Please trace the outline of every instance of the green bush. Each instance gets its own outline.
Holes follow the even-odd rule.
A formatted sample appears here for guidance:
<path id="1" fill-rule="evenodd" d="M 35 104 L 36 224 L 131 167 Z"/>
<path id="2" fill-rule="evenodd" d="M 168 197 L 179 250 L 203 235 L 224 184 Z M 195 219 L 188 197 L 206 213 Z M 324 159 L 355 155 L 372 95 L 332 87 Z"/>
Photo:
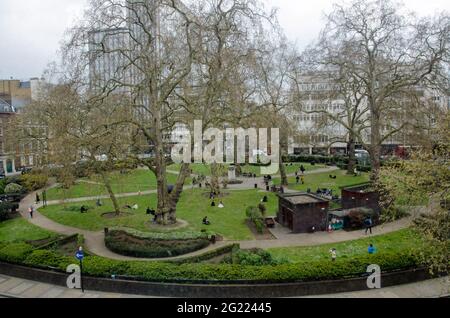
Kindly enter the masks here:
<path id="1" fill-rule="evenodd" d="M 383 272 L 421 267 L 422 264 L 419 257 L 405 250 L 400 252 L 381 252 L 371 255 L 363 255 L 352 257 L 342 257 L 333 262 L 329 260 L 308 260 L 298 263 L 289 263 L 266 265 L 257 266 L 253 265 L 217 264 L 173 264 L 165 262 L 125 261 L 112 260 L 95 256 L 86 256 L 84 263 L 84 274 L 99 277 L 110 277 L 111 275 L 126 276 L 141 280 L 160 282 L 171 282 L 178 281 L 195 282 L 201 280 L 213 281 L 240 280 L 262 283 L 281 282 L 312 281 L 352 277 L 358 277 L 366 275 L 367 267 L 371 264 L 379 264 Z M 63 272 L 71 264 L 75 262 L 75 258 L 61 256 L 52 251 L 39 250 L 34 252 L 29 244 L 11 244 L 4 246 L 0 245 L 0 260 L 13 263 L 25 263 L 29 266 L 43 268 L 47 267 L 58 268 Z M 251 255 L 240 255 L 240 262 L 248 264 L 264 264 L 271 263 L 270 258 L 263 252 L 258 252 Z"/>
<path id="2" fill-rule="evenodd" d="M 11 263 L 14 263 L 19 264 L 23 262 L 32 251 L 34 247 L 30 245 L 25 243 L 11 243 L 3 247 L 0 251 L 0 260 Z"/>
<path id="3" fill-rule="evenodd" d="M 134 229 L 128 228 L 114 227 L 109 229 L 109 233 L 120 232 L 124 232 L 129 235 L 141 239 L 145 239 L 162 241 L 183 240 L 189 240 L 202 239 L 209 238 L 207 237 L 215 234 L 212 232 L 198 232 L 194 231 L 178 232 L 169 232 L 165 233 L 149 232 L 142 232 Z"/>
<path id="4" fill-rule="evenodd" d="M 272 265 L 279 265 L 280 261 L 273 259 L 272 255 L 268 252 L 262 249 L 242 250 L 238 248 L 233 248 L 232 255 L 224 260 L 224 263 L 232 264 L 237 265 L 259 266 Z"/>
<path id="5" fill-rule="evenodd" d="M 7 181 L 4 177 L 4 179 L 0 179 L 0 195 L 6 194 L 5 193 L 5 188 L 7 185 Z"/>
<path id="6" fill-rule="evenodd" d="M 7 194 L 15 194 L 22 193 L 23 191 L 23 187 L 20 185 L 16 183 L 11 183 L 6 186 L 4 191 L 6 195 Z"/>
<path id="7" fill-rule="evenodd" d="M 32 192 L 43 188 L 47 185 L 48 181 L 48 179 L 47 175 L 43 174 L 24 174 L 26 175 L 22 175 L 21 179 L 23 186 L 28 190 L 26 191 Z"/>
<path id="8" fill-rule="evenodd" d="M 252 206 L 251 206 L 246 209 L 246 215 L 251 222 L 253 222 L 258 233 L 263 233 L 265 228 L 265 224 L 263 218 L 262 211 L 262 207 L 260 206 L 259 208 Z M 263 204 L 264 208 L 266 207 Z"/>
<path id="9" fill-rule="evenodd" d="M 207 247 L 210 243 L 207 234 L 201 233 L 144 233 L 130 230 L 127 232 L 119 230 L 111 230 L 105 237 L 105 245 L 112 251 L 122 255 L 146 258 L 165 258 L 187 254 Z M 131 234 L 133 231 L 141 236 Z"/>
<path id="10" fill-rule="evenodd" d="M 0 204 L 0 222 L 7 220 L 10 218 L 10 213 L 17 210 L 19 208 L 19 204 L 16 203 L 2 202 Z"/>
<path id="11" fill-rule="evenodd" d="M 68 258 L 70 257 L 63 256 L 52 250 L 35 250 L 24 260 L 24 264 L 29 265 L 35 267 L 44 268 L 55 268 L 64 271 L 66 270 L 67 266 L 75 262 L 75 257 L 74 259 Z"/>

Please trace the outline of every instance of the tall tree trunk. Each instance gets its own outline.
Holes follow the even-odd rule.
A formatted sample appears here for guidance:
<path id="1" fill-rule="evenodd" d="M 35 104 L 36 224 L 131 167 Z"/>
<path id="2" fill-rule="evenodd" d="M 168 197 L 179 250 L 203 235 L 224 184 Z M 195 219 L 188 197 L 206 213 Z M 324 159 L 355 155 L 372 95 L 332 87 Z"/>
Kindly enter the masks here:
<path id="1" fill-rule="evenodd" d="M 100 173 L 102 177 L 103 181 L 108 193 L 111 200 L 113 204 L 114 211 L 116 215 L 117 216 L 121 215 L 119 214 L 121 213 L 119 204 L 115 195 L 112 189 L 112 187 L 109 179 L 106 172 L 102 171 Z"/>
<path id="2" fill-rule="evenodd" d="M 378 181 L 381 165 L 381 134 L 380 132 L 381 128 L 381 124 L 380 115 L 375 107 L 375 102 L 371 100 L 371 136 L 370 157 L 372 168 L 371 179 L 374 183 Z"/>
<path id="3" fill-rule="evenodd" d="M 219 183 L 220 178 L 220 174 L 221 168 L 220 170 L 220 165 L 216 163 L 213 163 L 211 166 L 211 192 L 215 193 L 220 194 L 220 181 Z"/>
<path id="4" fill-rule="evenodd" d="M 286 153 L 287 155 L 287 146 L 282 140 L 280 143 L 280 162 L 279 167 L 280 171 L 281 183 L 282 186 L 289 186 L 288 176 L 287 175 L 285 166 L 283 161 L 283 157 Z"/>
<path id="5" fill-rule="evenodd" d="M 348 152 L 349 158 L 349 160 L 347 172 L 348 175 L 353 175 L 356 164 L 355 147 L 355 139 L 353 133 L 350 133 L 350 135 L 348 144 L 349 154 Z"/>
<path id="6" fill-rule="evenodd" d="M 168 217 L 169 222 L 174 223 L 177 221 L 176 214 L 177 205 L 181 197 L 181 196 L 186 179 L 190 174 L 190 164 L 183 163 L 181 167 L 180 172 L 177 179 L 174 191 L 173 192 L 170 197 L 170 209 Z"/>
<path id="7" fill-rule="evenodd" d="M 161 117 L 160 110 L 154 111 L 154 117 L 153 119 L 155 135 L 154 141 L 155 153 L 155 171 L 157 182 L 157 223 L 163 225 L 167 225 L 167 220 L 168 214 L 170 210 L 168 203 L 169 203 L 169 196 L 167 186 L 166 173 L 166 162 L 162 131 L 161 130 Z"/>

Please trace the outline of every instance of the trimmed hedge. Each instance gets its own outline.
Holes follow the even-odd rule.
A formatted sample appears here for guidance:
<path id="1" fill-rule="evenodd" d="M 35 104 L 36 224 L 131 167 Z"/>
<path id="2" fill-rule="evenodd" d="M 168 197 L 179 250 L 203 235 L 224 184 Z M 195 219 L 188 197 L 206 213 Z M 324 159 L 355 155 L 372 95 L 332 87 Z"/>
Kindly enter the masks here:
<path id="1" fill-rule="evenodd" d="M 187 254 L 207 247 L 210 243 L 207 233 L 153 233 L 144 233 L 137 231 L 110 230 L 105 237 L 105 244 L 107 248 L 116 253 L 127 256 L 142 258 L 161 258 L 172 257 Z M 134 232 L 135 234 L 130 234 Z"/>
<path id="2" fill-rule="evenodd" d="M 346 257 L 338 258 L 334 263 L 329 260 L 314 260 L 293 264 L 257 266 L 214 264 L 193 264 L 189 263 L 179 264 L 164 262 L 125 261 L 112 260 L 96 256 L 86 256 L 83 268 L 85 274 L 93 276 L 110 278 L 112 274 L 124 278 L 156 282 L 206 282 L 210 283 L 227 281 L 236 282 L 263 283 L 313 281 L 342 278 L 365 276 L 367 267 L 371 264 L 378 264 L 384 272 L 416 268 L 422 265 L 418 257 L 406 251 L 399 252 L 401 253 L 381 252 L 371 255 L 363 255 L 350 258 Z M 68 265 L 76 263 L 76 258 L 62 256 L 51 250 L 38 250 L 32 251 L 31 245 L 22 244 L 10 244 L 0 249 L 0 260 L 12 263 L 21 263 L 33 267 L 58 269 L 64 273 Z"/>
<path id="3" fill-rule="evenodd" d="M 306 163 L 327 164 L 337 164 L 339 163 L 348 164 L 349 160 L 348 157 L 338 156 L 332 156 L 310 155 L 290 155 L 288 156 L 284 156 L 283 158 L 283 162 L 302 163 Z"/>
<path id="4" fill-rule="evenodd" d="M 193 231 L 157 233 L 158 232 L 142 232 L 134 229 L 128 228 L 114 227 L 109 229 L 109 233 L 120 232 L 124 232 L 134 237 L 141 239 L 145 239 L 163 241 L 184 240 L 188 240 L 203 239 L 215 234 L 211 232 L 197 232 Z"/>
<path id="5" fill-rule="evenodd" d="M 34 247 L 30 245 L 25 243 L 12 243 L 4 246 L 0 249 L 0 260 L 2 260 L 10 263 L 19 264 L 24 262 L 28 255 L 32 253 Z"/>

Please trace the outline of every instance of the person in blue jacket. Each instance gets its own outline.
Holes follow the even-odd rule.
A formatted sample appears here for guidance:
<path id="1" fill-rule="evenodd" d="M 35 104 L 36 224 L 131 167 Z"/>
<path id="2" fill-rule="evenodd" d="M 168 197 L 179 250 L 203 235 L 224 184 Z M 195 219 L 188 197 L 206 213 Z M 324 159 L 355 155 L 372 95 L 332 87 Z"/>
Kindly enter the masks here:
<path id="1" fill-rule="evenodd" d="M 371 254 L 375 254 L 376 250 L 374 246 L 372 245 L 374 244 L 370 244 L 368 248 L 368 253 Z"/>

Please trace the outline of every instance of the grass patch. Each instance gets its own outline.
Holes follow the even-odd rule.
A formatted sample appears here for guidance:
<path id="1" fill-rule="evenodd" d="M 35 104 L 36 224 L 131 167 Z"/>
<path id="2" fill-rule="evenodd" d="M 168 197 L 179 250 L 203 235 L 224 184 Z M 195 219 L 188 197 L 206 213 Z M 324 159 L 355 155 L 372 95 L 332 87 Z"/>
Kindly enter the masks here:
<path id="1" fill-rule="evenodd" d="M 370 180 L 369 174 L 365 173 L 359 176 L 347 175 L 347 172 L 343 170 L 338 170 L 331 172 L 309 175 L 304 176 L 305 184 L 296 184 L 296 178 L 292 177 L 288 178 L 290 186 L 288 187 L 291 189 L 304 192 L 310 189 L 314 192 L 319 188 L 323 188 L 332 189 L 335 194 L 340 194 L 340 187 L 348 186 L 352 185 L 359 184 L 366 182 Z M 279 185 L 281 180 L 277 178 L 278 179 L 274 179 L 274 184 Z M 330 179 L 330 174 L 337 176 L 337 179 Z"/>
<path id="2" fill-rule="evenodd" d="M 137 169 L 125 174 L 121 174 L 120 172 L 114 172 L 109 175 L 113 190 L 116 194 L 125 193 L 136 193 L 140 191 L 142 192 L 156 189 L 156 177 L 151 171 L 144 169 Z M 65 190 L 59 187 L 50 189 L 47 192 L 47 200 L 59 200 L 63 199 L 99 196 L 108 195 L 107 191 L 100 177 L 98 176 L 93 176 L 90 178 L 85 178 L 78 181 L 74 186 L 67 190 Z M 168 173 L 167 176 L 168 184 L 175 184 L 177 179 L 177 175 Z M 186 183 L 186 185 L 190 183 L 189 178 Z"/>
<path id="3" fill-rule="evenodd" d="M 40 228 L 30 223 L 26 220 L 22 218 L 16 218 L 14 219 L 8 220 L 0 223 L 0 242 L 5 243 L 11 243 L 27 241 L 34 241 L 43 240 L 51 238 L 56 238 L 59 236 L 57 234 Z"/>
<path id="4" fill-rule="evenodd" d="M 207 190 L 191 189 L 183 192 L 177 211 L 177 217 L 188 222 L 190 226 L 176 231 L 200 231 L 204 229 L 214 232 L 230 240 L 250 240 L 254 238 L 250 230 L 245 223 L 246 218 L 245 209 L 251 205 L 257 206 L 264 195 L 268 195 L 267 211 L 268 215 L 276 215 L 278 201 L 275 194 L 270 194 L 261 193 L 256 190 L 234 191 L 229 191 L 230 195 L 222 198 L 225 208 L 211 207 L 209 198 L 203 194 Z M 101 216 L 104 213 L 112 211 L 112 206 L 109 200 L 103 200 L 104 206 L 96 207 L 94 201 L 52 206 L 40 209 L 41 213 L 58 223 L 83 229 L 95 231 L 101 230 L 105 227 L 126 227 L 144 231 L 150 231 L 149 223 L 151 216 L 146 215 L 147 207 L 156 208 L 156 194 L 119 199 L 120 206 L 139 204 L 139 210 L 131 211 L 132 215 L 114 219 L 107 219 Z M 79 209 L 83 204 L 93 208 L 87 213 L 81 214 Z M 208 226 L 202 225 L 202 220 L 206 215 L 212 224 Z"/>
<path id="5" fill-rule="evenodd" d="M 309 247 L 296 247 L 276 248 L 268 250 L 275 259 L 286 259 L 290 262 L 294 263 L 315 260 L 323 260 L 330 259 L 330 255 L 329 250 L 336 247 L 338 259 L 346 259 L 358 256 L 363 256 L 368 254 L 368 245 L 373 243 L 378 253 L 384 252 L 400 253 L 418 250 L 418 248 L 423 242 L 420 234 L 411 229 L 406 229 L 383 235 L 346 242 Z"/>

